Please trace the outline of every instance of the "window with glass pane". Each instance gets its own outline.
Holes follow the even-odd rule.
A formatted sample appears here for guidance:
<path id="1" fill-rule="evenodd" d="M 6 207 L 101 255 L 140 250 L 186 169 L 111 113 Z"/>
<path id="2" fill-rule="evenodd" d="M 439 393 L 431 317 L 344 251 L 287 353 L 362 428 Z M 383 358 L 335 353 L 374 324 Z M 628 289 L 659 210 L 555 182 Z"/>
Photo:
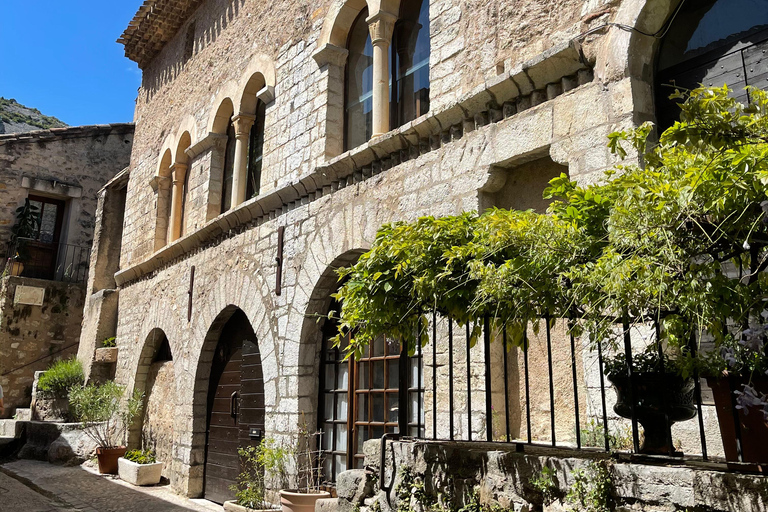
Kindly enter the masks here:
<path id="1" fill-rule="evenodd" d="M 367 348 L 362 357 L 357 363 L 355 396 L 356 412 L 355 418 L 353 467 L 358 469 L 363 467 L 364 457 L 362 449 L 365 440 L 380 438 L 385 432 L 398 433 L 400 354 L 400 344 L 394 340 L 383 337 L 379 337 Z"/>
<path id="2" fill-rule="evenodd" d="M 323 330 L 323 343 L 321 359 L 321 397 L 320 395 L 322 417 L 318 427 L 322 432 L 322 446 L 324 470 L 324 478 L 329 481 L 335 481 L 339 473 L 346 470 L 349 450 L 348 425 L 350 414 L 349 394 L 350 376 L 350 361 L 344 361 L 344 350 L 347 346 L 346 338 L 339 347 L 335 348 L 331 339 L 336 335 L 337 323 L 329 320 L 325 322 Z"/>
<path id="3" fill-rule="evenodd" d="M 261 178 L 263 153 L 264 135 L 265 110 L 266 106 L 260 99 L 257 104 L 256 117 L 255 121 L 250 131 L 248 150 L 248 175 L 246 195 L 246 200 L 259 195 Z"/>
<path id="4" fill-rule="evenodd" d="M 348 59 L 346 69 L 345 140 L 345 147 L 348 149 L 356 147 L 368 141 L 372 134 L 372 120 L 373 50 L 367 22 L 368 12 L 367 7 L 359 15 L 351 28 L 348 43 Z"/>
<path id="5" fill-rule="evenodd" d="M 40 224 L 38 232 L 34 238 L 38 241 L 44 243 L 58 243 L 63 225 L 64 201 L 38 196 L 29 196 L 30 204 L 36 207 L 40 215 Z"/>
<path id="6" fill-rule="evenodd" d="M 231 200 L 234 165 L 236 138 L 234 124 L 230 121 L 227 130 L 227 139 L 222 180 L 221 213 L 228 211 L 231 207 Z"/>
<path id="7" fill-rule="evenodd" d="M 423 354 L 421 345 L 416 347 L 416 353 L 408 357 L 408 435 L 415 437 L 421 438 L 425 437 L 424 389 Z"/>
<path id="8" fill-rule="evenodd" d="M 752 86 L 763 89 L 768 88 L 768 65 L 762 56 L 768 43 L 768 0 L 707 0 L 698 2 L 685 2 L 666 30 L 657 58 L 656 81 L 656 96 L 657 124 L 660 130 L 668 128 L 678 119 L 680 112 L 679 105 L 680 99 L 668 97 L 677 89 L 692 89 L 700 85 L 722 87 L 725 83 L 730 89 L 730 96 L 744 104 L 752 101 L 745 87 Z"/>
<path id="9" fill-rule="evenodd" d="M 401 6 L 400 18 L 396 24 L 393 37 L 392 58 L 395 64 L 392 68 L 392 81 L 395 85 L 392 95 L 391 124 L 395 128 L 413 120 L 429 111 L 429 83 L 430 31 L 428 0 L 403 2 Z"/>

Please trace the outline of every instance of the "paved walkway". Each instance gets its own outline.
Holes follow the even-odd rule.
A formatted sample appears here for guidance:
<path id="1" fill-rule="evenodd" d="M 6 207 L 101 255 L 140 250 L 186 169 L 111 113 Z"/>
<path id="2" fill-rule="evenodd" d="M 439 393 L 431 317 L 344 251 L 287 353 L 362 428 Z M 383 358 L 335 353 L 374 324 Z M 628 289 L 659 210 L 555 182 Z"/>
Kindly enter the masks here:
<path id="1" fill-rule="evenodd" d="M 222 512 L 221 507 L 204 500 L 189 500 L 172 493 L 167 486 L 135 487 L 120 480 L 116 477 L 100 475 L 94 470 L 83 466 L 65 467 L 37 461 L 21 460 L 0 465 L 0 511 L 5 512 L 208 512 Z"/>

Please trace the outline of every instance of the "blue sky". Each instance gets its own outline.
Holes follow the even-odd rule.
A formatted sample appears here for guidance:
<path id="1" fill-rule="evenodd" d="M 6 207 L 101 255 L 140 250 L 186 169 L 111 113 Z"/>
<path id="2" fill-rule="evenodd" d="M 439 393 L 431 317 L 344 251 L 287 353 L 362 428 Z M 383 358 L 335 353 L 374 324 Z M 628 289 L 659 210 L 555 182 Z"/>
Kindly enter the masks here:
<path id="1" fill-rule="evenodd" d="M 123 46 L 115 42 L 141 4 L 143 0 L 76 0 L 72 1 L 52 0 L 2 0 L 2 13 L 0 17 L 0 96 L 12 98 L 27 106 L 37 108 L 44 114 L 55 116 L 70 125 L 83 125 L 132 121 L 137 91 L 142 76 L 136 64 L 124 57 Z"/>

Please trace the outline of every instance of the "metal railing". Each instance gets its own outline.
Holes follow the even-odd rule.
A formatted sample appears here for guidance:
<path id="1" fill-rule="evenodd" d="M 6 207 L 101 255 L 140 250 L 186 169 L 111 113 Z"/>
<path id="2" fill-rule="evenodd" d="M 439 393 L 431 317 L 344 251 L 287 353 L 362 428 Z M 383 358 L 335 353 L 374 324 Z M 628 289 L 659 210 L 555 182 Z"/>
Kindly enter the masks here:
<path id="1" fill-rule="evenodd" d="M 702 460 L 724 460 L 724 449 L 708 450 L 707 437 L 720 440 L 720 431 L 714 405 L 703 401 L 701 380 L 695 369 L 689 381 L 680 377 L 685 386 L 677 396 L 665 387 L 666 379 L 648 386 L 634 367 L 633 357 L 643 349 L 657 350 L 661 367 L 658 373 L 664 374 L 660 326 L 653 320 L 636 325 L 618 319 L 615 328 L 618 345 L 599 342 L 591 346 L 577 340 L 568 328 L 571 319 L 556 319 L 563 326 L 556 330 L 555 319 L 544 318 L 536 335 L 530 323 L 523 331 L 524 343 L 513 346 L 505 328 L 496 328 L 488 317 L 482 321 L 482 333 L 473 346 L 470 326 L 461 329 L 454 321 L 432 314 L 429 343 L 415 352 L 423 362 L 423 372 L 427 377 L 417 417 L 425 417 L 424 426 L 415 437 L 434 440 L 515 443 L 522 450 L 526 444 L 580 450 L 587 448 L 600 451 L 668 457 L 690 456 Z M 663 415 L 666 432 L 660 435 L 666 438 L 664 453 L 641 450 L 641 424 L 646 421 L 649 409 L 654 407 Z M 623 359 L 627 375 L 612 375 L 614 388 L 624 386 L 620 411 L 609 406 L 619 402 L 606 382 L 606 359 L 610 357 Z M 751 435 L 740 427 L 739 415 L 734 415 L 730 428 L 735 428 L 737 456 L 728 458 L 728 462 L 744 462 L 741 449 L 745 436 Z M 686 440 L 685 454 L 673 442 L 673 423 L 677 434 Z M 661 431 L 643 427 L 646 441 Z M 735 413 L 737 409 L 733 388 L 730 393 L 730 407 Z M 695 355 L 697 343 L 692 339 L 688 349 Z M 623 435 L 622 443 L 617 442 L 617 431 Z M 655 395 L 649 402 L 647 393 L 655 391 Z M 739 465 L 738 469 L 751 470 L 747 465 Z"/>
<path id="2" fill-rule="evenodd" d="M 10 242 L 4 264 L 4 274 L 38 279 L 77 283 L 83 283 L 87 282 L 90 259 L 90 247 L 61 243 L 48 243 L 33 239 L 25 238 L 19 238 Z"/>

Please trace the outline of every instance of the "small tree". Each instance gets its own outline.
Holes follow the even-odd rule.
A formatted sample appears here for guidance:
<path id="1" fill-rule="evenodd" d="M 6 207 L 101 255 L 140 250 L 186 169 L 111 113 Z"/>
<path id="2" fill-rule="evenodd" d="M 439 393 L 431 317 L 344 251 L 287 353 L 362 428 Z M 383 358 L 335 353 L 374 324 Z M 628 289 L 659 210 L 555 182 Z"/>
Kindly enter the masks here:
<path id="1" fill-rule="evenodd" d="M 127 431 L 132 421 L 141 411 L 143 404 L 143 394 L 137 390 L 129 398 L 124 399 L 124 388 L 111 380 L 99 386 L 88 386 L 71 390 L 69 395 L 70 409 L 77 421 L 81 422 L 85 434 L 95 441 L 100 448 L 114 448 L 125 444 Z"/>

